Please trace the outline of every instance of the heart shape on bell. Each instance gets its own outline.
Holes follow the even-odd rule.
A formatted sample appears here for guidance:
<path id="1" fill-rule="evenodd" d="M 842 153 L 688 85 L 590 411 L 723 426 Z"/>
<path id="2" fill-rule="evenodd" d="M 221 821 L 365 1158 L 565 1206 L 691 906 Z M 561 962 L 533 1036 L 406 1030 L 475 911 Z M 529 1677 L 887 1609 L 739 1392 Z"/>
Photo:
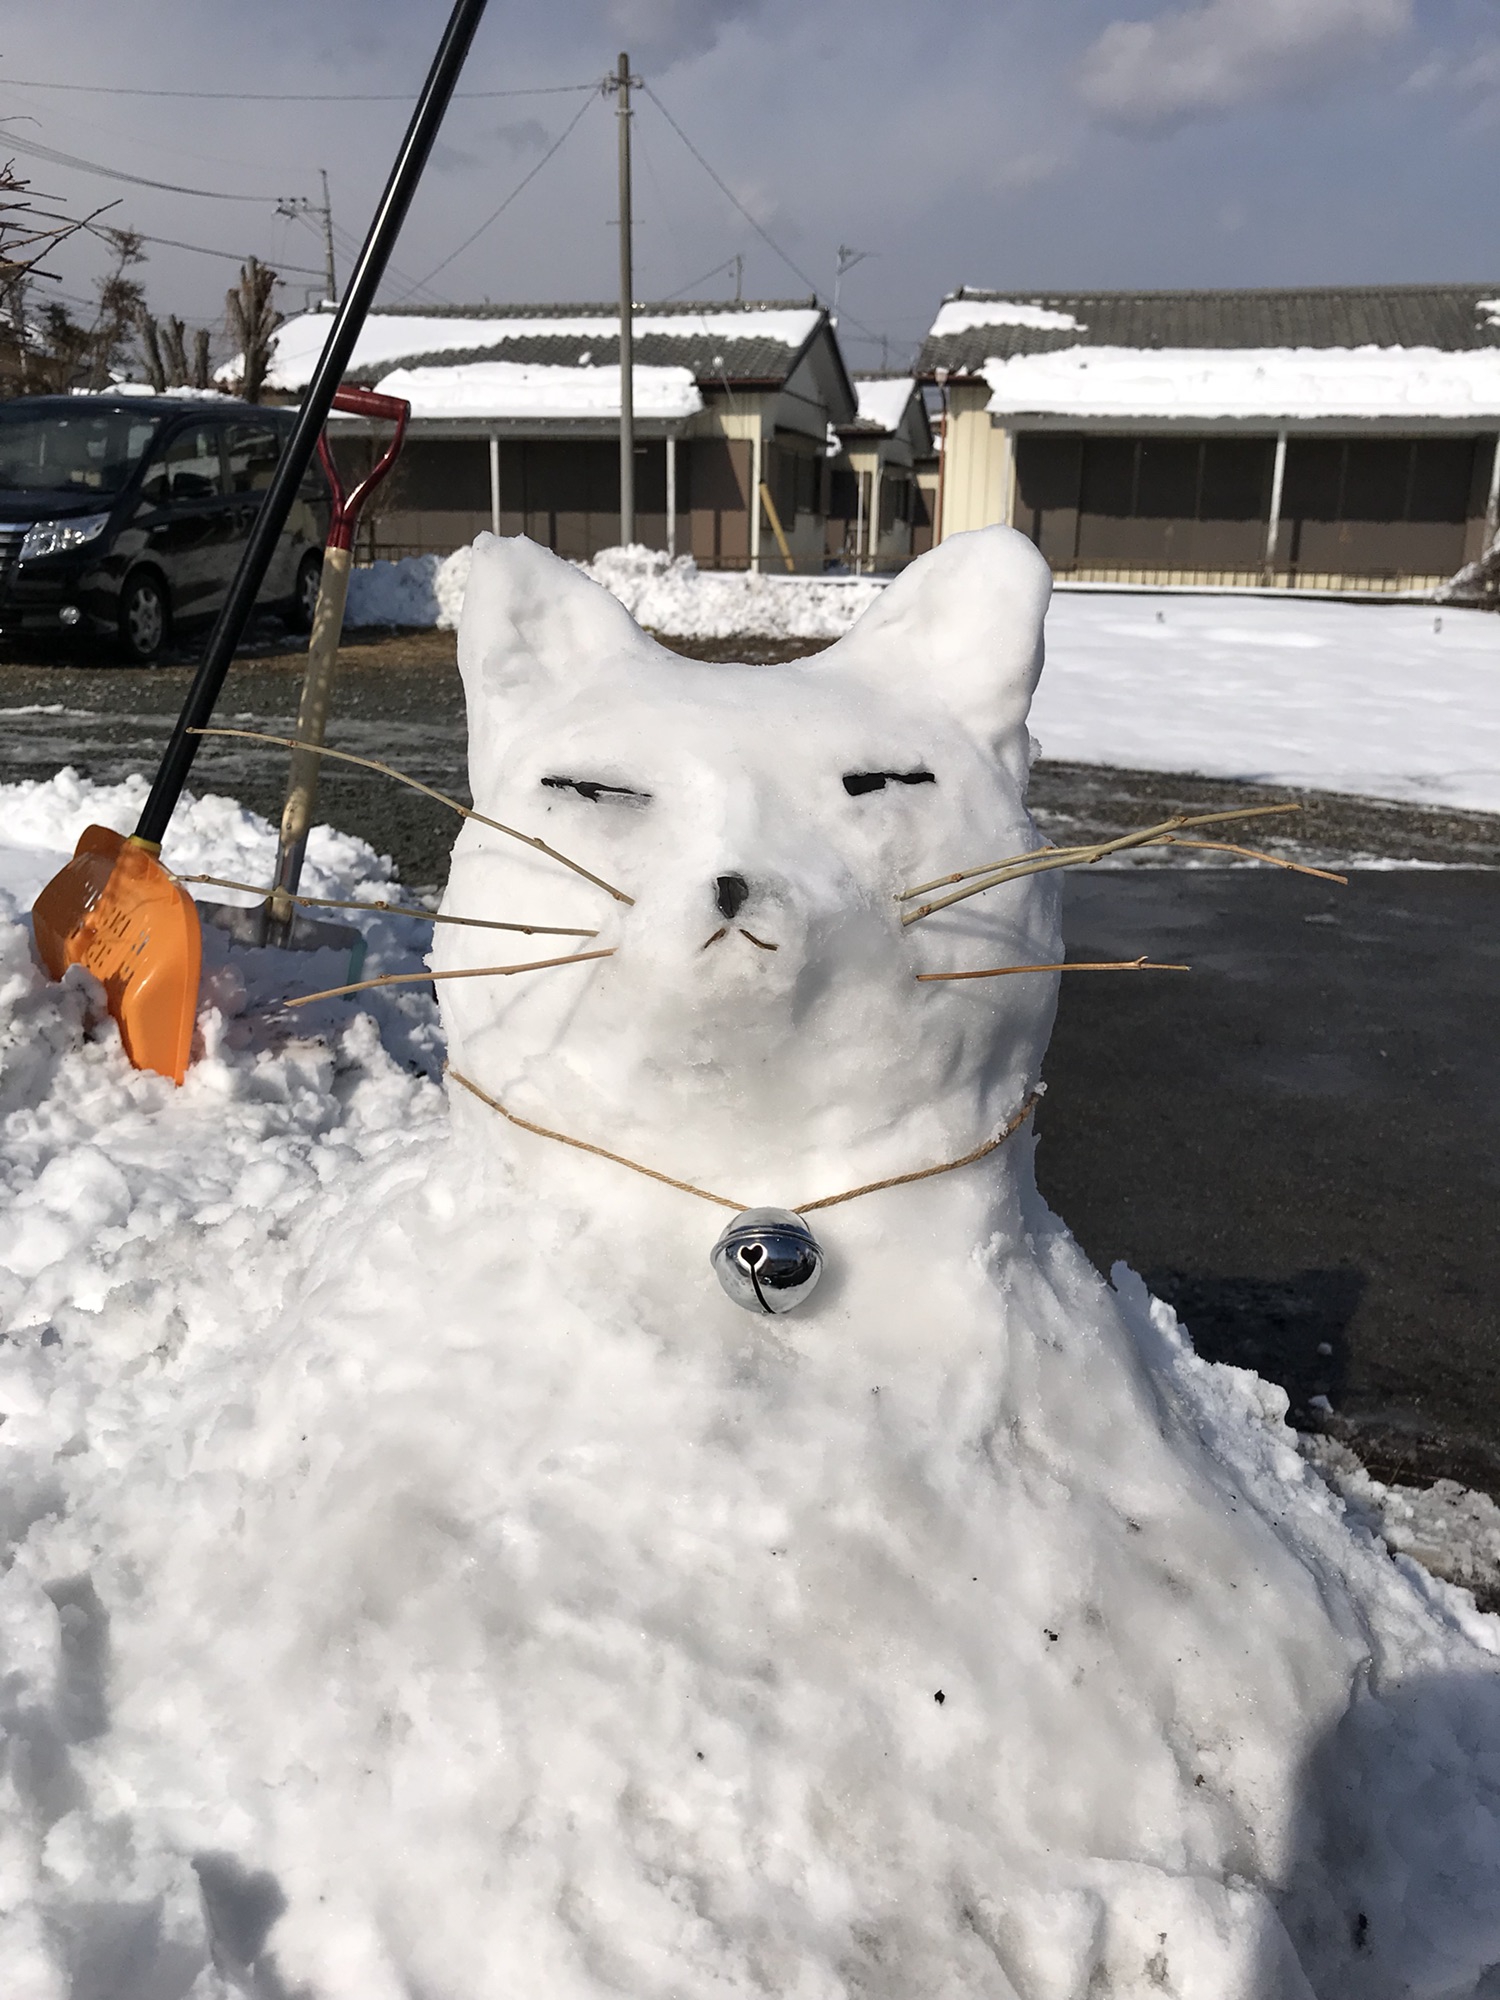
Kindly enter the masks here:
<path id="1" fill-rule="evenodd" d="M 755 1208 L 740 1213 L 727 1225 L 712 1249 L 711 1261 L 722 1288 L 735 1303 L 749 1310 L 774 1315 L 791 1311 L 811 1294 L 821 1274 L 824 1253 L 807 1224 L 794 1212 L 777 1208 Z"/>

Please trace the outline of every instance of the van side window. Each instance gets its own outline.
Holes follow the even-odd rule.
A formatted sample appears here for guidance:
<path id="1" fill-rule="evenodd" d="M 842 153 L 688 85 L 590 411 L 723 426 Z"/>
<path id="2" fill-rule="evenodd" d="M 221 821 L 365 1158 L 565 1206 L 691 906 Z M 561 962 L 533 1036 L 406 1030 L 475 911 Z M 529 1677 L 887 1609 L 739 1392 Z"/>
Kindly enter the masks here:
<path id="1" fill-rule="evenodd" d="M 191 504 L 219 496 L 223 491 L 218 426 L 196 425 L 174 434 L 149 468 L 142 486 L 143 497 L 154 504 Z"/>
<path id="2" fill-rule="evenodd" d="M 230 493 L 236 495 L 262 493 L 269 488 L 282 448 L 282 439 L 272 426 L 252 423 L 230 425 L 227 434 L 227 462 Z"/>

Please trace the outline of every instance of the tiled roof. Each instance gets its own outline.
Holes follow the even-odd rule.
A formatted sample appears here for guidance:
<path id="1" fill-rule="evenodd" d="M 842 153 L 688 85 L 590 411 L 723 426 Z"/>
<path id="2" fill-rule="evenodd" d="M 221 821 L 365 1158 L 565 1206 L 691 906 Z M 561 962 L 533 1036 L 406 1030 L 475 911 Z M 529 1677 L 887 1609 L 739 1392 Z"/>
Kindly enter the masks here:
<path id="1" fill-rule="evenodd" d="M 755 338 L 729 340 L 685 326 L 681 337 L 638 333 L 633 345 L 634 360 L 641 366 L 685 366 L 702 384 L 782 383 L 789 374 L 798 354 L 781 341 Z M 478 327 L 474 346 L 401 356 L 402 367 L 455 366 L 485 360 L 576 367 L 585 352 L 592 367 L 618 367 L 618 336 L 577 338 L 552 335 L 484 341 Z M 373 383 L 390 370 L 387 362 L 351 371 L 351 380 Z"/>
<path id="2" fill-rule="evenodd" d="M 815 299 L 765 300 L 640 302 L 635 309 L 642 318 L 683 320 L 681 336 L 636 332 L 634 358 L 644 366 L 685 366 L 704 384 L 726 379 L 731 383 L 779 383 L 786 379 L 798 354 L 782 339 L 764 337 L 754 330 L 756 319 L 775 314 L 819 312 Z M 577 320 L 595 317 L 615 324 L 619 302 L 554 303 L 379 307 L 380 318 L 454 319 L 478 321 L 473 347 L 403 354 L 402 365 L 411 367 L 495 360 L 574 367 L 585 350 L 594 366 L 618 366 L 618 336 L 603 335 L 597 340 L 549 333 L 530 338 L 484 339 L 483 321 Z M 706 316 L 718 320 L 726 315 L 746 320 L 745 338 L 731 338 L 702 326 Z M 354 370 L 352 379 L 374 381 L 383 368 Z"/>
<path id="3" fill-rule="evenodd" d="M 977 373 L 987 360 L 1075 347 L 1211 349 L 1401 347 L 1462 351 L 1500 346 L 1500 311 L 1482 312 L 1479 305 L 1500 299 L 1500 282 L 1487 285 L 1415 285 L 1249 290 L 1071 293 L 962 291 L 951 295 L 920 352 L 917 373 L 930 379 L 940 367 L 956 374 Z M 947 332 L 942 323 L 980 318 L 987 303 L 1015 309 L 1015 321 L 972 325 Z M 1050 316 L 1076 324 L 1045 324 Z"/>
<path id="4" fill-rule="evenodd" d="M 618 301 L 513 304 L 491 303 L 460 305 L 381 305 L 374 309 L 383 317 L 505 319 L 614 318 L 618 312 Z M 687 318 L 735 314 L 752 317 L 758 314 L 821 310 L 815 298 L 765 300 L 637 302 L 634 311 L 642 316 Z"/>

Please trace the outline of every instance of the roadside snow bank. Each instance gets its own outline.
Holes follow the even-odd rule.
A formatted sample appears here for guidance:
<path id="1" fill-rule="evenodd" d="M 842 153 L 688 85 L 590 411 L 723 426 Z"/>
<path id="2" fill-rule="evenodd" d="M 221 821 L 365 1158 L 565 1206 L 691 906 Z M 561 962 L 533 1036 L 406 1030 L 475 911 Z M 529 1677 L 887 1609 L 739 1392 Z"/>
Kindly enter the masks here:
<path id="1" fill-rule="evenodd" d="M 841 636 L 884 588 L 883 578 L 807 577 L 737 572 L 701 572 L 690 555 L 671 560 L 659 552 L 633 547 L 602 551 L 583 571 L 617 595 L 641 625 L 665 636 L 714 640 L 747 634 L 788 639 L 831 640 Z M 350 626 L 393 625 L 456 627 L 469 571 L 471 549 L 463 548 L 446 557 L 430 555 L 359 567 L 352 572 L 346 620 Z"/>
<path id="2" fill-rule="evenodd" d="M 446 556 L 431 554 L 358 566 L 351 572 L 345 615 L 346 627 L 394 626 L 456 630 L 469 570 L 471 550 L 466 546 Z"/>

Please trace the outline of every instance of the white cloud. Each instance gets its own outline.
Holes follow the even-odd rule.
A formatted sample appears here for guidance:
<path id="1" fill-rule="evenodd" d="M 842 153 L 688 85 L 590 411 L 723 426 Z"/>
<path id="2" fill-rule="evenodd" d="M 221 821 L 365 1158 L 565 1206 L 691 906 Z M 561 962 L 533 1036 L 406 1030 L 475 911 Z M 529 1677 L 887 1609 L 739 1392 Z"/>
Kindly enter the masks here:
<path id="1" fill-rule="evenodd" d="M 1084 54 L 1078 85 L 1086 103 L 1109 122 L 1138 129 L 1167 130 L 1258 97 L 1319 82 L 1403 32 L 1411 25 L 1412 0 L 1208 0 L 1208 4 L 1159 15 L 1154 21 L 1113 21 Z"/>

